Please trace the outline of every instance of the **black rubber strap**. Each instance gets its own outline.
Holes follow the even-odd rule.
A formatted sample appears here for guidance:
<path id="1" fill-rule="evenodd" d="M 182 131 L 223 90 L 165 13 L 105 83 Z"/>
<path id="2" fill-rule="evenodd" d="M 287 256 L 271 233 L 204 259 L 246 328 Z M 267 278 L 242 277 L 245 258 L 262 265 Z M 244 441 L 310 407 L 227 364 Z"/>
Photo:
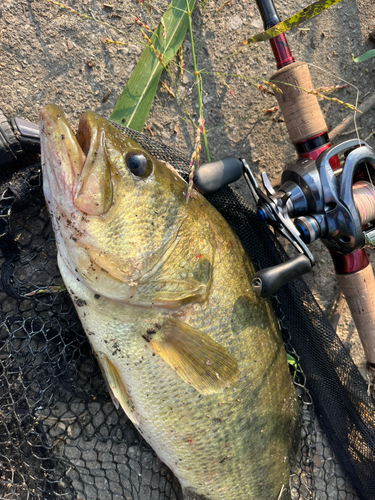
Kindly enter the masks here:
<path id="1" fill-rule="evenodd" d="M 23 153 L 21 145 L 17 139 L 11 126 L 8 120 L 0 109 L 0 167 L 2 167 L 10 164 L 17 160 Z"/>

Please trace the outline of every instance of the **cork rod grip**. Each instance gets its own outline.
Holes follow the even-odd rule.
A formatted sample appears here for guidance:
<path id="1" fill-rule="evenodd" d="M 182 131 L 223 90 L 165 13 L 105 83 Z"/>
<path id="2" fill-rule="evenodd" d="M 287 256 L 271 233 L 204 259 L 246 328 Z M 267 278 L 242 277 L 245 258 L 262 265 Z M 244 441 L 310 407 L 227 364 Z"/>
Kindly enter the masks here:
<path id="1" fill-rule="evenodd" d="M 365 268 L 356 272 L 348 274 L 336 274 L 339 284 L 348 304 L 350 310 L 360 338 L 362 343 L 367 361 L 375 368 L 375 279 L 371 264 Z"/>
<path id="2" fill-rule="evenodd" d="M 297 144 L 306 140 L 322 134 L 328 130 L 316 96 L 305 92 L 301 88 L 309 90 L 314 89 L 311 79 L 309 69 L 306 63 L 302 62 L 295 62 L 277 71 L 271 78 L 271 81 L 282 90 L 282 93 L 275 92 L 276 97 L 280 108 L 283 114 L 292 144 Z M 293 86 L 285 85 L 287 83 Z"/>

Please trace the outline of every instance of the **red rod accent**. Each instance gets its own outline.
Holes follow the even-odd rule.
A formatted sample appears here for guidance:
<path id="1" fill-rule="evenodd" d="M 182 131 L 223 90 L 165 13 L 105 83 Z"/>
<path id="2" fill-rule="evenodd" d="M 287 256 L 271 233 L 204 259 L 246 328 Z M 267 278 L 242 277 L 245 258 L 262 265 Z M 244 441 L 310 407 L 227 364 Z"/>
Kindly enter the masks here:
<path id="1" fill-rule="evenodd" d="M 301 158 L 306 158 L 314 160 L 316 160 L 324 150 L 325 150 L 332 146 L 328 143 L 327 143 L 315 149 L 308 152 L 297 155 Z"/>
<path id="2" fill-rule="evenodd" d="M 369 260 L 367 255 L 364 249 L 360 249 L 348 255 L 340 254 L 330 249 L 329 249 L 334 265 L 337 274 L 348 274 L 356 272 L 361 270 L 365 268 L 369 264 Z"/>
<path id="3" fill-rule="evenodd" d="M 315 149 L 308 152 L 297 155 L 301 158 L 306 158 L 314 160 L 316 160 L 320 155 L 323 151 L 331 147 L 331 143 L 327 143 Z M 341 167 L 340 162 L 340 161 L 337 155 L 334 155 L 334 156 L 330 158 L 329 163 L 332 169 L 332 170 L 336 170 Z"/>
<path id="4" fill-rule="evenodd" d="M 329 159 L 329 163 L 333 171 L 334 171 L 341 167 L 340 161 L 338 155 L 334 155 Z"/>
<path id="5" fill-rule="evenodd" d="M 279 69 L 290 64 L 294 62 L 294 59 L 289 48 L 288 43 L 284 34 L 281 34 L 271 39 L 270 40 L 270 44 L 273 51 L 274 55 L 277 65 L 277 69 Z"/>

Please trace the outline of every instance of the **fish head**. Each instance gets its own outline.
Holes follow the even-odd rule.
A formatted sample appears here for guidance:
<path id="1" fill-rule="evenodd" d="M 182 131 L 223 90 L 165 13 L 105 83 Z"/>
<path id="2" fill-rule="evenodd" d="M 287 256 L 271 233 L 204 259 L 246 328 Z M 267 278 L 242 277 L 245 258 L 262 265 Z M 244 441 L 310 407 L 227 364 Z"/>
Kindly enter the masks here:
<path id="1" fill-rule="evenodd" d="M 173 168 L 155 159 L 145 150 L 108 121 L 93 112 L 85 112 L 80 120 L 77 135 L 72 131 L 60 107 L 48 104 L 40 112 L 40 125 L 43 181 L 45 199 L 52 217 L 59 257 L 71 273 L 93 290 L 110 298 L 130 300 L 139 284 L 152 274 L 160 262 L 176 243 L 181 226 L 188 216 L 188 208 L 186 204 L 186 183 Z"/>

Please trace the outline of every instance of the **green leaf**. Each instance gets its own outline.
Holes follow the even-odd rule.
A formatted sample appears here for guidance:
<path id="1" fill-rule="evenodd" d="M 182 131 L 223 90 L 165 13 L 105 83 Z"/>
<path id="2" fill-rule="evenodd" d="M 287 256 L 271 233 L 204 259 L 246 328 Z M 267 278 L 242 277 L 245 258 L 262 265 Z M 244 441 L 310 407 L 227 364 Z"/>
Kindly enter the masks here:
<path id="1" fill-rule="evenodd" d="M 113 110 L 110 119 L 118 123 L 124 124 L 130 128 L 138 131 L 142 130 L 155 95 L 163 67 L 151 47 L 147 45 L 144 50 Z M 160 22 L 151 39 L 156 51 L 161 53 L 166 66 L 174 56 L 184 40 L 188 24 L 188 16 L 186 10 L 188 2 L 190 11 L 194 8 L 195 0 L 172 0 L 163 16 L 163 20 L 166 28 L 166 38 L 163 37 L 163 27 Z"/>
<path id="2" fill-rule="evenodd" d="M 287 359 L 288 363 L 294 367 L 295 368 L 297 368 L 298 367 L 296 359 L 291 355 L 287 353 Z"/>
<path id="3" fill-rule="evenodd" d="M 375 57 L 375 49 L 371 49 L 373 50 L 368 51 L 360 56 L 359 56 L 356 58 L 353 57 L 353 61 L 356 63 L 359 63 L 364 61 L 373 57 Z"/>
<path id="4" fill-rule="evenodd" d="M 317 0 L 317 1 L 290 17 L 289 19 L 282 21 L 269 29 L 254 36 L 242 42 L 242 45 L 248 45 L 267 40 L 275 37 L 298 26 L 304 22 L 314 17 L 333 5 L 341 1 L 342 0 Z"/>
<path id="5" fill-rule="evenodd" d="M 298 368 L 298 364 L 295 358 L 289 354 L 287 352 L 287 361 L 289 365 L 293 368 L 293 378 L 297 377 L 296 376 L 296 372 Z"/>

